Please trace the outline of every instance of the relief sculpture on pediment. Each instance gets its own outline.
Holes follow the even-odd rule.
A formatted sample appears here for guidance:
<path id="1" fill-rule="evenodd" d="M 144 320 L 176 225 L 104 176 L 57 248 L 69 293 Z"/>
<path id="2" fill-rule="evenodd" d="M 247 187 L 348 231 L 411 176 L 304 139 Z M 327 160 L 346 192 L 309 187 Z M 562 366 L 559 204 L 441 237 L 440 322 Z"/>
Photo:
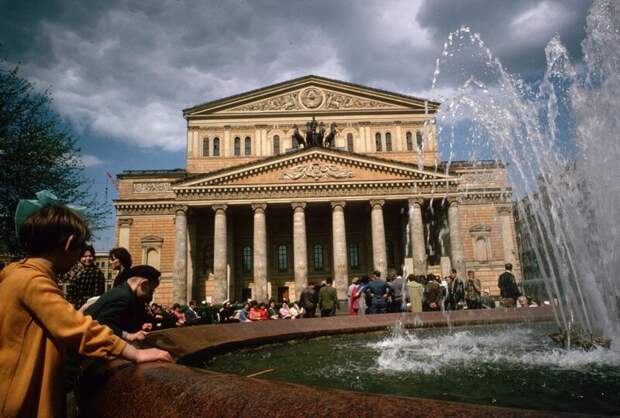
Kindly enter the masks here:
<path id="1" fill-rule="evenodd" d="M 334 164 L 318 163 L 311 163 L 297 166 L 282 174 L 282 179 L 297 180 L 305 178 L 312 178 L 316 181 L 330 177 L 338 179 L 345 178 L 350 178 L 354 176 L 351 171 L 342 169 L 338 166 Z"/>
<path id="2" fill-rule="evenodd" d="M 336 92 L 322 89 L 315 87 L 308 87 L 298 91 L 291 92 L 246 104 L 230 109 L 231 112 L 259 112 L 280 111 L 303 110 L 319 110 L 323 109 L 334 110 L 369 109 L 386 108 L 397 108 L 398 106 L 376 100 Z"/>

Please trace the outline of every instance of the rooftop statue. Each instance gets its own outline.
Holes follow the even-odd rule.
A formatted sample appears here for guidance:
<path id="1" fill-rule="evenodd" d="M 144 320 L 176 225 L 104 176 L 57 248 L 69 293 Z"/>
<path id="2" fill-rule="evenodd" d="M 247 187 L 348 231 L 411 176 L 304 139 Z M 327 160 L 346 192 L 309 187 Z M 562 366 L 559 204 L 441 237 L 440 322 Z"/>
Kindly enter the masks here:
<path id="1" fill-rule="evenodd" d="M 297 125 L 294 125 L 294 131 L 292 135 L 293 141 L 305 148 L 314 147 L 334 147 L 335 143 L 335 137 L 337 133 L 337 126 L 335 122 L 331 122 L 329 132 L 326 136 L 325 124 L 322 121 L 318 123 L 313 115 L 311 122 L 310 120 L 306 124 L 306 128 L 305 137 L 301 134 Z"/>

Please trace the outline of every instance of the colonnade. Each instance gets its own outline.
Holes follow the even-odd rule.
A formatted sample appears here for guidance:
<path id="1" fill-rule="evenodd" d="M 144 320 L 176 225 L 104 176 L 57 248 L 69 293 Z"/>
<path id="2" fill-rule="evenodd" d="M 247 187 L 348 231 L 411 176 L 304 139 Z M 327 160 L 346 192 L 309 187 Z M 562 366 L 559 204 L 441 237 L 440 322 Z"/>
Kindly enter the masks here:
<path id="1" fill-rule="evenodd" d="M 268 272 L 266 214 L 269 205 L 263 203 L 251 204 L 253 212 L 253 261 L 254 299 L 265 302 L 268 297 Z M 333 260 L 334 264 L 332 275 L 339 299 L 345 299 L 348 285 L 348 269 L 345 212 L 346 200 L 330 201 L 331 207 Z M 228 284 L 227 279 L 228 248 L 227 241 L 227 204 L 218 204 L 210 206 L 214 212 L 213 269 L 215 283 L 213 298 L 213 303 L 220 303 L 227 299 Z M 174 262 L 175 268 L 172 287 L 173 302 L 187 303 L 187 207 L 179 207 L 175 213 L 176 229 L 176 241 Z M 293 264 L 296 292 L 307 286 L 308 260 L 305 202 L 292 202 L 293 212 Z M 409 199 L 410 248 L 413 261 L 413 274 L 426 274 L 427 260 L 422 213 L 423 199 Z M 373 269 L 381 272 L 382 278 L 387 276 L 387 251 L 385 233 L 383 208 L 385 200 L 370 200 Z M 451 199 L 448 214 L 450 233 L 452 266 L 458 270 L 461 277 L 465 277 L 465 272 L 463 242 L 459 225 L 458 201 Z"/>

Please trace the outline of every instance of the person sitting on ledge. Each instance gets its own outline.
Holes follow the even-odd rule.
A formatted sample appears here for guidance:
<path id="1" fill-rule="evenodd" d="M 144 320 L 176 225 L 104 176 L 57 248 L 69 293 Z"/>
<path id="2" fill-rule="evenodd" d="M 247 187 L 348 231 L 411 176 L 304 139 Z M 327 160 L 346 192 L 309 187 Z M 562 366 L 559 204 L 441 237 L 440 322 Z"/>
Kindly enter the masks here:
<path id="1" fill-rule="evenodd" d="M 268 320 L 269 318 L 269 314 L 266 306 L 265 303 L 260 303 L 258 308 L 259 316 L 259 320 Z"/>
<path id="2" fill-rule="evenodd" d="M 66 273 L 78 260 L 83 247 L 90 236 L 88 228 L 78 213 L 79 209 L 61 205 L 52 193 L 43 190 L 37 194 L 37 200 L 20 200 L 15 217 L 15 224 L 20 244 L 27 254 L 26 258 L 10 265 L 0 272 L 0 370 L 0 417 L 61 417 L 66 415 L 62 394 L 63 351 L 70 350 L 91 358 L 109 359 L 116 356 L 135 362 L 159 361 L 172 362 L 170 353 L 154 348 L 138 350 L 114 334 L 111 329 L 80 313 L 64 298 L 56 280 L 57 275 Z"/>
<path id="3" fill-rule="evenodd" d="M 111 289 L 85 310 L 85 314 L 91 316 L 100 323 L 109 326 L 115 334 L 129 341 L 143 340 L 147 334 L 143 329 L 145 317 L 143 311 L 145 304 L 152 300 L 153 293 L 159 284 L 160 271 L 148 265 L 141 265 L 130 268 L 127 272 L 127 281 L 119 286 Z"/>
<path id="4" fill-rule="evenodd" d="M 272 299 L 269 303 L 268 313 L 269 319 L 276 320 L 276 319 L 280 319 L 276 305 L 275 301 L 273 300 Z"/>
<path id="5" fill-rule="evenodd" d="M 249 319 L 253 321 L 259 321 L 260 319 L 260 313 L 258 305 L 258 303 L 254 300 L 250 302 Z"/>
<path id="6" fill-rule="evenodd" d="M 281 308 L 279 310 L 279 314 L 280 318 L 285 319 L 295 319 L 292 317 L 292 313 L 286 301 L 285 300 L 282 304 Z"/>
<path id="7" fill-rule="evenodd" d="M 250 304 L 248 303 L 244 303 L 242 308 L 238 311 L 237 315 L 234 315 L 238 318 L 240 322 L 250 322 L 252 321 L 249 316 L 250 314 Z"/>

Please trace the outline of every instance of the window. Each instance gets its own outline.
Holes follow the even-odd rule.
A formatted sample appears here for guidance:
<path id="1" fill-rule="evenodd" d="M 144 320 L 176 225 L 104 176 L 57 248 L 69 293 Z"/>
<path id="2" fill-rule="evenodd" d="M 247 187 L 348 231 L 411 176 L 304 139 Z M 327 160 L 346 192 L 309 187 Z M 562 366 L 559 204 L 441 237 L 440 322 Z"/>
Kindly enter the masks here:
<path id="1" fill-rule="evenodd" d="M 380 133 L 376 133 L 375 138 L 376 147 L 376 151 L 382 151 L 382 144 L 381 135 Z"/>
<path id="2" fill-rule="evenodd" d="M 252 149 L 251 139 L 248 135 L 248 137 L 245 137 L 245 155 L 251 155 Z"/>
<path id="3" fill-rule="evenodd" d="M 236 156 L 240 156 L 241 154 L 241 141 L 240 137 L 235 137 L 234 140 L 234 155 Z"/>
<path id="4" fill-rule="evenodd" d="M 386 151 L 392 151 L 392 141 L 391 134 L 392 133 L 388 132 L 385 134 L 386 142 Z"/>
<path id="5" fill-rule="evenodd" d="M 354 150 L 353 139 L 353 135 L 352 133 L 348 133 L 347 136 L 347 149 L 349 152 L 353 152 Z"/>
<path id="6" fill-rule="evenodd" d="M 314 270 L 317 271 L 323 271 L 324 267 L 324 257 L 323 245 L 321 244 L 314 244 L 313 249 L 313 260 Z"/>
<path id="7" fill-rule="evenodd" d="M 406 134 L 406 147 L 407 151 L 413 151 L 413 140 L 412 133 L 409 131 L 407 131 Z"/>
<path id="8" fill-rule="evenodd" d="M 287 272 L 288 270 L 288 249 L 286 245 L 282 244 L 277 247 L 277 267 L 279 272 Z"/>
<path id="9" fill-rule="evenodd" d="M 391 240 L 386 243 L 387 249 L 386 247 L 387 263 L 388 267 L 393 267 L 395 266 L 394 257 L 394 244 Z"/>
<path id="10" fill-rule="evenodd" d="M 359 267 L 359 248 L 357 243 L 350 243 L 349 246 L 349 265 L 351 269 L 358 269 Z"/>
<path id="11" fill-rule="evenodd" d="M 220 139 L 217 137 L 216 136 L 213 140 L 213 156 L 219 156 L 220 154 Z"/>
<path id="12" fill-rule="evenodd" d="M 424 146 L 424 140 L 423 136 L 422 131 L 417 131 L 416 134 L 416 138 L 417 146 L 420 151 L 423 150 Z"/>
<path id="13" fill-rule="evenodd" d="M 242 269 L 243 273 L 251 273 L 252 271 L 252 250 L 250 246 L 244 246 L 242 250 Z"/>
<path id="14" fill-rule="evenodd" d="M 203 140 L 203 156 L 209 156 L 209 138 L 207 137 L 206 136 Z"/>
<path id="15" fill-rule="evenodd" d="M 273 139 L 273 143 L 274 155 L 276 155 L 280 154 L 280 138 L 278 135 L 274 135 Z"/>
<path id="16" fill-rule="evenodd" d="M 160 255 L 158 250 L 154 248 L 149 248 L 146 253 L 146 264 L 157 269 L 161 268 L 160 267 Z"/>

